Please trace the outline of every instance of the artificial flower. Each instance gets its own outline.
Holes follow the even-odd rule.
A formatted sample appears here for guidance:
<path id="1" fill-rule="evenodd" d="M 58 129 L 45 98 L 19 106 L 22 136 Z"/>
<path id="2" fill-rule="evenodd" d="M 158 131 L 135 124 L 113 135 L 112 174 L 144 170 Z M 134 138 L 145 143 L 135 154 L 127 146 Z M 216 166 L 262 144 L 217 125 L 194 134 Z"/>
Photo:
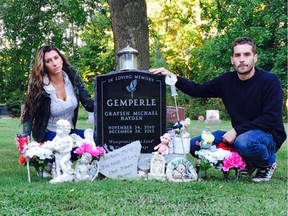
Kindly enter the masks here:
<path id="1" fill-rule="evenodd" d="M 195 152 L 196 156 L 197 154 L 200 160 L 200 164 L 198 161 L 199 171 L 199 178 L 201 179 L 202 177 L 206 178 L 207 177 L 206 172 L 209 168 L 214 167 L 219 169 L 223 171 L 224 175 L 227 174 L 230 169 L 244 169 L 246 165 L 244 161 L 237 151 L 233 151 L 233 152 L 220 148 L 216 148 L 218 149 L 213 149 L 213 151 L 210 149 L 202 149 L 198 151 Z"/>
<path id="2" fill-rule="evenodd" d="M 93 148 L 93 146 L 92 145 L 85 142 L 83 144 L 74 151 L 74 153 L 81 155 L 85 153 L 90 153 L 90 152 Z"/>
<path id="3" fill-rule="evenodd" d="M 25 156 L 21 155 L 19 159 L 19 164 L 21 165 L 25 163 L 26 161 L 26 160 Z"/>
<path id="4" fill-rule="evenodd" d="M 100 157 L 101 155 L 105 154 L 106 151 L 105 150 L 103 147 L 97 146 L 95 147 L 90 144 L 89 144 L 85 142 L 73 152 L 79 155 L 81 155 L 85 153 L 88 153 L 92 155 L 95 160 L 96 157 L 96 159 Z"/>
<path id="5" fill-rule="evenodd" d="M 38 143 L 34 141 L 23 146 L 23 150 L 19 160 L 19 164 L 25 164 L 26 162 L 33 166 L 36 170 L 38 174 L 41 179 L 43 178 L 43 172 L 44 168 L 48 165 L 48 162 L 52 159 L 53 155 L 53 151 L 49 148 L 48 149 L 48 144 L 44 143 Z"/>
<path id="6" fill-rule="evenodd" d="M 53 154 L 52 150 L 50 148 L 46 148 L 44 144 L 35 142 L 31 142 L 26 146 L 25 147 L 23 155 L 30 158 L 34 158 L 36 157 L 40 159 L 40 160 L 51 159 Z"/>
<path id="7" fill-rule="evenodd" d="M 202 121 L 206 118 L 204 116 L 200 115 L 199 117 L 198 115 L 198 120 L 201 121 Z"/>
<path id="8" fill-rule="evenodd" d="M 221 149 L 230 151 L 233 152 L 237 150 L 231 145 L 229 145 L 225 143 L 222 142 L 218 144 L 217 147 L 217 148 L 221 148 Z"/>
<path id="9" fill-rule="evenodd" d="M 222 170 L 226 172 L 230 170 L 231 169 L 236 168 L 241 169 L 241 170 L 245 168 L 246 165 L 244 161 L 240 155 L 236 152 L 232 152 L 230 155 L 223 160 L 223 166 Z"/>
<path id="10" fill-rule="evenodd" d="M 200 150 L 195 152 L 196 156 L 197 154 L 199 158 L 204 160 L 208 162 L 213 166 L 217 165 L 218 163 L 223 161 L 225 158 L 231 154 L 231 152 L 226 150 L 221 149 L 217 149 L 214 151 L 213 151 L 206 149 L 202 149 Z"/>

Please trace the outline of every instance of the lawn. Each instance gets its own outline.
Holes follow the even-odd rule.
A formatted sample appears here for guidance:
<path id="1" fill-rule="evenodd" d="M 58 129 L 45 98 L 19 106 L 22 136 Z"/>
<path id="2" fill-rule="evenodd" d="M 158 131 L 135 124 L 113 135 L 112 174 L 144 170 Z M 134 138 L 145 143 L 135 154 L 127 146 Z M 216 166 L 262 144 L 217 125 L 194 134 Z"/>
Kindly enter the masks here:
<path id="1" fill-rule="evenodd" d="M 225 181 L 220 171 L 213 169 L 208 170 L 208 181 L 183 183 L 162 182 L 154 180 L 115 180 L 107 179 L 90 182 L 64 183 L 52 185 L 46 180 L 40 182 L 33 168 L 31 172 L 33 182 L 28 184 L 26 168 L 18 164 L 19 154 L 15 144 L 15 134 L 22 131 L 19 119 L 0 119 L 0 153 L 1 157 L 0 164 L 0 215 L 6 216 L 15 215 L 72 215 L 178 215 L 273 215 L 287 216 L 287 145 L 287 141 L 277 153 L 278 168 L 270 182 L 255 183 L 248 179 L 236 180 L 232 174 L 229 181 Z M 191 136 L 198 135 L 206 126 L 205 122 L 192 121 L 190 128 Z M 229 122 L 223 121 L 221 123 L 207 124 L 212 130 L 227 129 L 231 126 Z M 84 116 L 79 121 L 78 127 L 85 129 L 94 126 L 87 123 Z M 188 157 L 193 162 L 194 158 Z"/>

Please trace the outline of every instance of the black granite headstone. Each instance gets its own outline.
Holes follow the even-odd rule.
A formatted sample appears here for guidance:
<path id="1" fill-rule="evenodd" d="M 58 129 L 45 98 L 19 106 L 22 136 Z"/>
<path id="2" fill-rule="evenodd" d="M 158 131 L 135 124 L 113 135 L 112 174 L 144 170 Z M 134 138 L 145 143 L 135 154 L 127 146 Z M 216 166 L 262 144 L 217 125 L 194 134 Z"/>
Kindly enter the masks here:
<path id="1" fill-rule="evenodd" d="M 96 77 L 94 89 L 95 95 L 95 121 L 94 125 L 96 137 L 96 144 L 108 146 L 110 150 L 119 148 L 128 144 L 134 141 L 139 140 L 142 146 L 141 153 L 150 153 L 154 151 L 154 147 L 159 144 L 160 138 L 166 131 L 166 86 L 164 76 L 151 74 L 149 71 L 129 70 L 112 72 L 106 75 L 101 75 Z"/>

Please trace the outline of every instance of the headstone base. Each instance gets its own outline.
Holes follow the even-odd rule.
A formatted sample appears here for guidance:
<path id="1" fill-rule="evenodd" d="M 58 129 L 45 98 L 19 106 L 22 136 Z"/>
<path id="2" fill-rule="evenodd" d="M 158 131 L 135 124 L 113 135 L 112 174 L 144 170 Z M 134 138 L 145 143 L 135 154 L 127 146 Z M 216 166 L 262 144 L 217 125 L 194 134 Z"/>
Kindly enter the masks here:
<path id="1" fill-rule="evenodd" d="M 166 175 L 164 174 L 158 174 L 152 173 L 148 173 L 148 178 L 149 180 L 156 179 L 154 180 L 159 180 L 163 181 L 166 180 Z"/>

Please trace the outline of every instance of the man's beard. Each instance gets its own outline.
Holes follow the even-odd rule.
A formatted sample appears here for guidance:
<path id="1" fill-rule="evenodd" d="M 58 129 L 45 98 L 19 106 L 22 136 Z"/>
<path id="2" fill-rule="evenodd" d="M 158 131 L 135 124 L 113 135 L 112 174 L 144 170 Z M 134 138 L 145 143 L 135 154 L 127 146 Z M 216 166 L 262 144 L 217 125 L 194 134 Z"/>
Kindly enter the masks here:
<path id="1" fill-rule="evenodd" d="M 252 72 L 250 71 L 252 71 L 254 67 L 252 67 L 248 70 L 247 71 L 243 71 L 243 72 L 238 70 L 238 69 L 234 64 L 235 71 L 236 69 L 237 74 L 242 75 L 246 75 L 250 73 Z"/>

